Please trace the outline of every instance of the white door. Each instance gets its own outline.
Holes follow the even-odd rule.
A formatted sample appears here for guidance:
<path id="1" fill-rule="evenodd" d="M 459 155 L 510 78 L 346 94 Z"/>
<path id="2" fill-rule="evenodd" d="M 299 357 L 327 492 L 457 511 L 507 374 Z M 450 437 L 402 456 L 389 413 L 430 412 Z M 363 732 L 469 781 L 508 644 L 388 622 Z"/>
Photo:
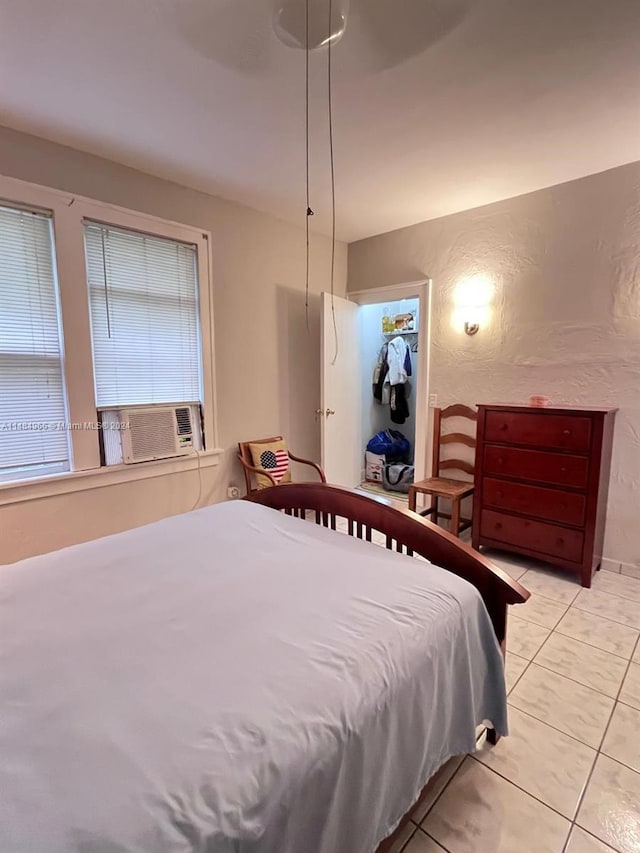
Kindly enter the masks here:
<path id="1" fill-rule="evenodd" d="M 321 339 L 322 348 L 321 352 L 322 368 L 321 383 L 322 465 L 329 483 L 349 487 L 360 485 L 363 465 L 363 454 L 361 428 L 361 386 L 358 305 L 338 296 L 333 297 L 324 291 L 321 296 L 321 316 L 322 320 Z"/>

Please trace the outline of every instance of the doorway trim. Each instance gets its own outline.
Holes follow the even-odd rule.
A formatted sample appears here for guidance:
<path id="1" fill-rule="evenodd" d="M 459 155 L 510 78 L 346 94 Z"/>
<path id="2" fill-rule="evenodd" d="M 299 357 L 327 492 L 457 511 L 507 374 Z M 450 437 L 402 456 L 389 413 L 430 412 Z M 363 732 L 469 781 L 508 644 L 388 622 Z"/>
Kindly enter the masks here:
<path id="1" fill-rule="evenodd" d="M 430 435 L 430 409 L 429 405 L 430 393 L 432 290 L 432 278 L 426 278 L 421 280 L 349 292 L 345 294 L 347 299 L 362 305 L 393 301 L 405 298 L 417 298 L 419 302 L 418 353 L 418 374 L 420 381 L 416 391 L 416 416 L 414 460 L 416 482 L 427 477 L 430 457 L 428 446 Z"/>

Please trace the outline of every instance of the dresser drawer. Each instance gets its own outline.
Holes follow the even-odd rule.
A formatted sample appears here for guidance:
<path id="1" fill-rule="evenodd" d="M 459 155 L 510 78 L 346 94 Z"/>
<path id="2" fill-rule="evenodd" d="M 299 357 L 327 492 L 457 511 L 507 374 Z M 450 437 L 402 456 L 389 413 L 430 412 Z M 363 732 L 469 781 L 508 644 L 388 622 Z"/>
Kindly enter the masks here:
<path id="1" fill-rule="evenodd" d="M 582 561 L 583 543 L 583 533 L 544 522 L 531 520 L 490 510 L 483 510 L 481 514 L 480 531 L 483 537 L 509 545 L 513 545 L 546 555 L 578 563 Z"/>
<path id="2" fill-rule="evenodd" d="M 524 514 L 543 519 L 579 526 L 584 525 L 586 506 L 585 495 L 542 487 L 489 478 L 484 478 L 482 484 L 482 497 L 483 505 Z"/>
<path id="3" fill-rule="evenodd" d="M 540 413 L 522 413 L 491 411 L 486 413 L 485 428 L 485 440 L 489 442 L 497 442 L 546 448 L 566 449 L 581 452 L 589 452 L 591 437 L 591 420 L 586 417 L 559 415 L 547 415 Z"/>
<path id="4" fill-rule="evenodd" d="M 543 483 L 548 483 L 579 488 L 586 488 L 588 481 L 589 461 L 587 457 L 541 451 L 491 445 L 486 445 L 483 459 L 484 473 L 525 479 Z"/>

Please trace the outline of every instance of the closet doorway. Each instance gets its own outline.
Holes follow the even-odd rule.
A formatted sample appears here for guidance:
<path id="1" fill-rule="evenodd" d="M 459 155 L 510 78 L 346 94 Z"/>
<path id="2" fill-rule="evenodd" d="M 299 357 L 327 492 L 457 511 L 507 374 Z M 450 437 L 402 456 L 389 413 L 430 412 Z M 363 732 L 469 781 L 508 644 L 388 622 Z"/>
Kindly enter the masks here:
<path id="1" fill-rule="evenodd" d="M 329 482 L 351 488 L 358 488 L 366 479 L 366 446 L 375 433 L 388 429 L 399 430 L 410 442 L 410 461 L 414 466 L 414 476 L 417 481 L 427 476 L 427 451 L 429 379 L 430 311 L 431 280 L 422 281 L 350 293 L 347 299 L 322 293 L 321 407 L 316 411 L 321 423 L 322 464 Z M 388 348 L 393 341 L 392 360 L 397 371 L 399 358 L 404 368 L 410 367 L 411 374 L 403 384 L 401 394 L 408 408 L 403 420 L 401 408 L 392 410 L 390 382 L 381 384 L 382 400 L 374 396 L 374 375 L 379 359 L 389 356 Z M 401 496 L 389 491 L 390 498 Z"/>

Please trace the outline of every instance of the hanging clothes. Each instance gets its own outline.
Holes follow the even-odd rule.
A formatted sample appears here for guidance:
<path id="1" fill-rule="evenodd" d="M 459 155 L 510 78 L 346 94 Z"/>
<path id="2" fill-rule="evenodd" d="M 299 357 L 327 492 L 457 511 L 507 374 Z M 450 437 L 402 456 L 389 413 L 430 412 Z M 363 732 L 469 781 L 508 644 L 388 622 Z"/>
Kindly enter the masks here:
<path id="1" fill-rule="evenodd" d="M 412 350 L 410 346 L 407 345 L 404 365 L 405 371 L 409 378 L 412 374 L 412 369 L 411 354 Z"/>
<path id="2" fill-rule="evenodd" d="M 410 348 L 403 337 L 398 336 L 389 343 L 388 359 L 389 363 L 389 378 L 391 389 L 390 405 L 392 422 L 398 424 L 404 424 L 409 416 L 407 380 L 411 373 L 411 361 Z"/>
<path id="3" fill-rule="evenodd" d="M 391 386 L 390 408 L 391 410 L 391 421 L 396 424 L 404 424 L 410 413 L 407 400 L 406 387 L 405 383 L 395 385 Z"/>
<path id="4" fill-rule="evenodd" d="M 374 369 L 372 382 L 373 386 L 373 395 L 375 400 L 382 404 L 384 401 L 384 389 L 388 374 L 389 368 L 387 358 L 388 346 L 385 342 L 379 353 L 377 362 Z"/>
<path id="5" fill-rule="evenodd" d="M 411 362 L 410 349 L 405 340 L 400 336 L 396 336 L 388 345 L 387 359 L 389 366 L 389 381 L 391 386 L 406 383 L 407 379 L 411 374 Z"/>
<path id="6" fill-rule="evenodd" d="M 407 385 L 408 379 L 412 374 L 411 350 L 402 336 L 396 336 L 393 340 L 383 345 L 379 352 L 372 378 L 373 398 L 382 405 L 389 405 L 391 410 L 390 415 L 392 423 L 403 424 L 409 416 L 408 398 L 410 389 Z"/>

